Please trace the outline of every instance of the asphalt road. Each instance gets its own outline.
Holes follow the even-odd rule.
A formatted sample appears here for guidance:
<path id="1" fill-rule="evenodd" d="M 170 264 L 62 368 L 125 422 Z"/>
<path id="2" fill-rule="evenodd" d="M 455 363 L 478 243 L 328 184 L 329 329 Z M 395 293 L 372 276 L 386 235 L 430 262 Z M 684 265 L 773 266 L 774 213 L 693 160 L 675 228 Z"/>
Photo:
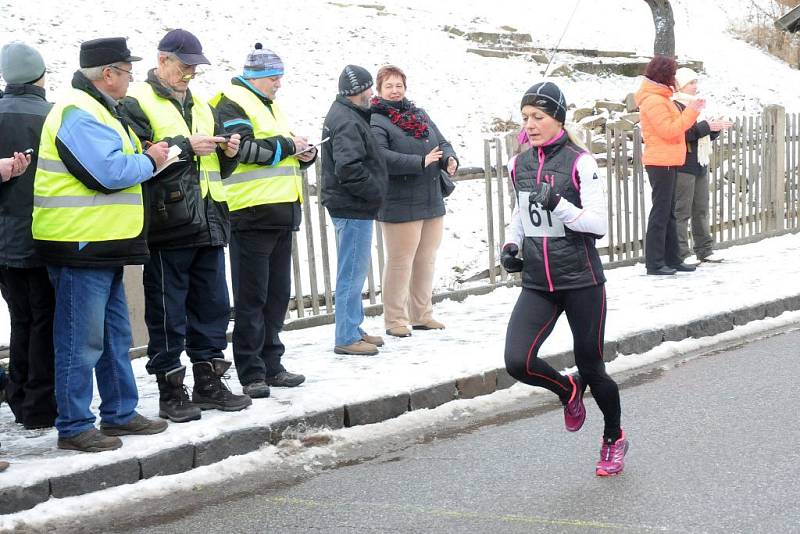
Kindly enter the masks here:
<path id="1" fill-rule="evenodd" d="M 386 447 L 390 452 L 363 451 L 370 460 L 354 460 L 311 476 L 263 476 L 259 482 L 247 479 L 205 492 L 198 505 L 184 511 L 173 505 L 125 511 L 129 516 L 114 523 L 117 531 L 138 533 L 351 532 L 512 532 L 706 532 L 769 533 L 800 532 L 800 439 L 798 397 L 794 377 L 800 376 L 800 332 L 795 331 L 760 340 L 731 350 L 662 364 L 622 379 L 623 425 L 632 443 L 623 476 L 605 479 L 593 475 L 602 429 L 601 414 L 591 398 L 587 398 L 588 420 L 582 431 L 571 435 L 563 429 L 562 414 L 557 405 L 527 406 L 508 420 L 487 420 L 469 428 L 443 430 L 405 447 Z"/>

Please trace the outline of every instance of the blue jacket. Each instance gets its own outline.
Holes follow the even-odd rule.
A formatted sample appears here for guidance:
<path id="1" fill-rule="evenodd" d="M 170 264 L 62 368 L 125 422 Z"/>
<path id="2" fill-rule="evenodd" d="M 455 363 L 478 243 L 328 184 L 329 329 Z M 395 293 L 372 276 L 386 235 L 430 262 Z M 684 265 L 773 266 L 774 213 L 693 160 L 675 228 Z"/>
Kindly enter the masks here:
<path id="1" fill-rule="evenodd" d="M 70 108 L 65 111 L 61 126 L 56 137 L 56 143 L 60 157 L 70 172 L 89 188 L 108 194 L 125 189 L 145 181 L 152 177 L 155 167 L 153 160 L 145 154 L 128 155 L 123 153 L 123 147 L 119 135 L 114 129 L 99 122 L 89 113 L 77 108 Z"/>
<path id="2" fill-rule="evenodd" d="M 121 139 L 116 131 L 100 123 L 89 113 L 76 108 L 66 110 L 56 137 L 56 146 L 60 158 L 69 172 L 87 188 L 107 194 L 121 190 L 150 179 L 155 171 L 155 162 L 145 154 L 124 155 Z M 89 268 L 100 267 L 113 267 L 131 264 L 143 264 L 149 260 L 149 252 L 146 239 L 148 224 L 147 210 L 145 210 L 145 220 L 142 231 L 139 235 L 131 239 L 85 243 L 35 240 L 35 244 L 38 252 L 47 264 Z M 87 93 L 104 105 L 119 120 L 116 102 L 99 91 L 79 70 L 74 76 L 72 86 Z M 142 204 L 147 205 L 146 195 Z"/>

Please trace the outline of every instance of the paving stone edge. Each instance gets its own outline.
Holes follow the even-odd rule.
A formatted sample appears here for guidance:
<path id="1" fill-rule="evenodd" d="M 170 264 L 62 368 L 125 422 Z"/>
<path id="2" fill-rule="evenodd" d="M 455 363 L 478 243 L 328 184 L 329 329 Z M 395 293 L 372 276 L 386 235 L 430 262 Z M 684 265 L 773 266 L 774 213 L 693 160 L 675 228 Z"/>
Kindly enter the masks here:
<path id="1" fill-rule="evenodd" d="M 288 437 L 294 437 L 309 428 L 339 428 L 386 421 L 411 410 L 434 408 L 452 400 L 473 398 L 510 387 L 516 382 L 503 367 L 474 375 L 466 376 L 411 391 L 349 404 L 300 417 L 280 420 L 263 427 L 239 429 L 221 434 L 212 439 L 192 444 L 182 444 L 142 458 L 128 458 L 109 464 L 92 467 L 86 470 L 35 481 L 29 485 L 0 488 L 0 515 L 29 509 L 50 498 L 84 494 L 123 484 L 132 483 L 155 476 L 181 473 L 200 466 L 213 464 L 231 456 L 245 454 Z M 606 341 L 604 359 L 611 362 L 620 354 L 634 354 L 646 352 L 664 342 L 693 337 L 706 337 L 732 330 L 735 326 L 800 309 L 800 294 L 772 301 L 724 312 L 678 325 L 668 325 L 660 329 L 637 332 L 619 340 Z M 544 357 L 557 369 L 572 365 L 571 352 L 567 351 Z"/>

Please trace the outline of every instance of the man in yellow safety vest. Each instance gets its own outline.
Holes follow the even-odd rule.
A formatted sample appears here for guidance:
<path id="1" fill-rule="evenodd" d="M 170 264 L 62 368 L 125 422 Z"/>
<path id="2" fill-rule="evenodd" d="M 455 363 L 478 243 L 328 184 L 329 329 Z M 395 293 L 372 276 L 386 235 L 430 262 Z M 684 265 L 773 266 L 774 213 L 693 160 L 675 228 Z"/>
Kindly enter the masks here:
<path id="1" fill-rule="evenodd" d="M 249 396 L 232 394 L 222 380 L 231 364 L 221 352 L 227 347 L 226 333 L 230 315 L 230 304 L 226 278 L 224 249 L 229 235 L 228 211 L 221 179 L 230 175 L 237 165 L 239 136 L 223 137 L 224 131 L 208 103 L 191 92 L 188 85 L 198 74 L 198 65 L 209 63 L 196 36 L 181 28 L 167 33 L 159 42 L 157 67 L 149 71 L 146 82 L 135 84 L 122 102 L 125 114 L 142 140 L 148 142 L 166 141 L 179 159 L 165 168 L 149 186 L 151 222 L 148 237 L 152 258 L 144 267 L 145 319 L 149 334 L 147 371 L 156 376 L 160 394 L 159 415 L 174 422 L 184 422 L 201 418 L 201 409 L 241 410 L 252 404 Z M 179 360 L 184 348 L 193 366 L 194 382 L 191 403 L 183 385 L 186 369 Z"/>
<path id="2" fill-rule="evenodd" d="M 230 211 L 232 232 L 230 250 L 235 310 L 233 337 L 233 350 L 238 376 L 246 394 L 252 397 L 269 397 L 271 387 L 296 387 L 305 380 L 304 375 L 288 372 L 280 361 L 286 349 L 279 337 L 290 298 L 291 274 L 292 232 L 299 230 L 303 198 L 301 170 L 313 164 L 317 154 L 316 148 L 309 146 L 307 138 L 294 135 L 280 107 L 275 101 L 284 72 L 283 61 L 274 53 L 257 43 L 246 59 L 242 75 L 233 78 L 230 85 L 212 101 L 227 132 L 242 135 L 239 165 L 230 177 L 223 181 Z"/>
<path id="3" fill-rule="evenodd" d="M 140 141 L 117 115 L 117 101 L 125 96 L 131 78 L 132 62 L 142 59 L 131 55 L 124 38 L 97 38 L 80 45 L 80 68 L 73 77 L 72 87 L 50 111 L 43 126 L 34 183 L 32 234 L 37 251 L 46 265 L 55 293 L 54 336 L 58 443 L 58 448 L 92 452 L 116 449 L 123 444 L 117 436 L 132 434 L 153 434 L 166 430 L 166 421 L 147 419 L 136 412 L 138 393 L 128 353 L 132 339 L 123 284 L 123 265 L 144 263 L 148 260 L 142 186 L 167 159 L 167 143 L 154 143 L 143 155 Z M 90 409 L 93 393 L 93 371 L 100 396 L 100 433 L 94 426 L 95 417 Z"/>

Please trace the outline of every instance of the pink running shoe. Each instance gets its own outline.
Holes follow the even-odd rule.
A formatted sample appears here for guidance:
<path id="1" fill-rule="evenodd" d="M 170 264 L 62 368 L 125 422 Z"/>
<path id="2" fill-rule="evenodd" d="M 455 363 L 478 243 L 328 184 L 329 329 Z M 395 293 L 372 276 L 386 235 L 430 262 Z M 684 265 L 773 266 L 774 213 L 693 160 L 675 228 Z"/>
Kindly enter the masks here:
<path id="1" fill-rule="evenodd" d="M 566 430 L 570 432 L 576 432 L 583 426 L 586 416 L 585 406 L 583 401 L 584 388 L 579 374 L 573 375 L 566 375 L 573 387 L 572 394 L 568 402 L 564 406 L 564 417 Z"/>
<path id="2" fill-rule="evenodd" d="M 608 443 L 604 440 L 601 447 L 601 458 L 596 467 L 596 476 L 612 476 L 622 473 L 624 466 L 624 459 L 629 447 L 629 443 L 623 430 L 621 437 L 613 443 Z"/>

